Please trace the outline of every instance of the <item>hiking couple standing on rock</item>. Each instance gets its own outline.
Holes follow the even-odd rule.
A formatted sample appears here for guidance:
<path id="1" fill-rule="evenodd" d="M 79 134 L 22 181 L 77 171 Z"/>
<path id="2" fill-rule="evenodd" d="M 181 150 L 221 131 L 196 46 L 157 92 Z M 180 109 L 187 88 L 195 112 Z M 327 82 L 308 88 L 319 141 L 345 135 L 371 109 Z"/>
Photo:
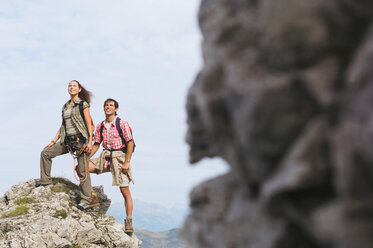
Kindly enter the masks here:
<path id="1" fill-rule="evenodd" d="M 133 203 L 129 187 L 129 183 L 133 181 L 130 162 L 135 145 L 132 135 L 132 131 L 128 123 L 120 119 L 117 115 L 119 105 L 116 100 L 109 98 L 104 103 L 105 120 L 99 123 L 96 128 L 96 134 L 93 136 L 94 124 L 89 111 L 91 93 L 84 88 L 77 80 L 72 80 L 68 86 L 68 92 L 70 96 L 70 100 L 63 105 L 62 112 L 62 124 L 53 140 L 45 147 L 41 153 L 40 168 L 40 186 L 46 186 L 52 184 L 51 177 L 51 172 L 52 158 L 69 152 L 77 159 L 78 163 L 75 169 L 80 181 L 80 195 L 81 199 L 78 208 L 82 210 L 85 210 L 99 205 L 99 199 L 92 189 L 91 182 L 90 173 L 95 173 L 100 174 L 106 172 L 111 172 L 113 180 L 112 185 L 119 187 L 124 199 L 126 212 L 125 227 L 125 233 L 133 233 L 132 220 L 132 215 Z M 104 150 L 98 158 L 90 159 L 97 151 L 102 141 Z"/>

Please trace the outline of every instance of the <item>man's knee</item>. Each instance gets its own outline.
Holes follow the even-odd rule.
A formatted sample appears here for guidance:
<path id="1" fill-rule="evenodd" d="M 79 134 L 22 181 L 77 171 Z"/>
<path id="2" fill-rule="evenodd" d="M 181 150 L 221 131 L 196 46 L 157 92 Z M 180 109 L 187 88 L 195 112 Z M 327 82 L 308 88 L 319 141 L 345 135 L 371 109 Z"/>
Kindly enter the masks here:
<path id="1" fill-rule="evenodd" d="M 89 162 L 89 171 L 90 173 L 94 173 L 98 174 L 98 170 L 96 169 L 94 164 L 90 161 Z"/>
<path id="2" fill-rule="evenodd" d="M 130 191 L 129 186 L 125 186 L 127 187 L 120 187 L 120 189 L 122 193 L 125 198 L 127 197 L 131 197 L 131 195 Z"/>

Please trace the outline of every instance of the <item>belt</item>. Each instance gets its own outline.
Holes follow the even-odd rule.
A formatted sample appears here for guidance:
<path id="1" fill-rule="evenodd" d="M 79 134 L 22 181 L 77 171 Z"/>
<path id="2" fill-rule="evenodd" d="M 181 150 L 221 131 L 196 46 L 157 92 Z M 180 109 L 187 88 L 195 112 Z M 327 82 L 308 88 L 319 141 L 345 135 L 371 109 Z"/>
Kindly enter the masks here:
<path id="1" fill-rule="evenodd" d="M 80 140 L 84 140 L 84 138 L 82 134 L 76 134 L 78 135 L 74 135 L 68 136 L 66 137 L 68 141 L 75 141 L 79 143 Z"/>
<path id="2" fill-rule="evenodd" d="M 103 149 L 109 151 L 110 151 L 109 160 L 109 169 L 112 165 L 112 155 L 113 151 L 123 151 L 123 149 Z M 106 160 L 108 159 L 106 158 L 105 158 Z"/>

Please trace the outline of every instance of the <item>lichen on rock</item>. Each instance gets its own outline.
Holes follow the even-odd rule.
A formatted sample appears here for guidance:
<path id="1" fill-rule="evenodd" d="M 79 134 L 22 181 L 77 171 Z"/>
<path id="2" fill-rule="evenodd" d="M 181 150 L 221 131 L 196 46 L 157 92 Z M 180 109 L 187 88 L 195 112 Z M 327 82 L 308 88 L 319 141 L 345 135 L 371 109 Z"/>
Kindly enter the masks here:
<path id="1" fill-rule="evenodd" d="M 123 225 L 117 223 L 114 217 L 105 215 L 106 212 L 110 205 L 110 200 L 103 192 L 103 187 L 94 187 L 94 190 L 98 196 L 100 201 L 100 207 L 89 211 L 81 211 L 76 207 L 79 200 L 78 186 L 66 179 L 60 178 L 53 178 L 53 185 L 37 187 L 34 179 L 14 185 L 6 192 L 4 197 L 0 199 L 0 240 L 0 247 L 11 247 L 44 248 L 58 247 L 62 248 L 73 247 L 115 247 L 138 248 L 141 244 L 141 242 L 134 233 L 131 237 L 124 232 Z"/>

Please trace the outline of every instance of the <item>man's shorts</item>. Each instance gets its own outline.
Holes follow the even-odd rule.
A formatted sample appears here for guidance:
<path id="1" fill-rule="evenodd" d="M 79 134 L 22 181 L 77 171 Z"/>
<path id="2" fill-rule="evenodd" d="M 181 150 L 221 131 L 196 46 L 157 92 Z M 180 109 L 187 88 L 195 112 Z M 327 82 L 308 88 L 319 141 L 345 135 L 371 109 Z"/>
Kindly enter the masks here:
<path id="1" fill-rule="evenodd" d="M 128 187 L 130 182 L 132 181 L 132 176 L 131 168 L 128 169 L 130 170 L 126 173 L 122 173 L 121 170 L 122 165 L 125 159 L 125 155 L 122 156 L 114 158 L 112 158 L 112 164 L 110 169 L 105 169 L 100 173 L 99 174 L 107 172 L 111 172 L 112 174 L 112 186 Z M 104 167 L 104 160 L 101 159 L 101 165 L 100 162 L 100 158 L 94 158 L 89 160 L 92 162 L 97 170 Z"/>

